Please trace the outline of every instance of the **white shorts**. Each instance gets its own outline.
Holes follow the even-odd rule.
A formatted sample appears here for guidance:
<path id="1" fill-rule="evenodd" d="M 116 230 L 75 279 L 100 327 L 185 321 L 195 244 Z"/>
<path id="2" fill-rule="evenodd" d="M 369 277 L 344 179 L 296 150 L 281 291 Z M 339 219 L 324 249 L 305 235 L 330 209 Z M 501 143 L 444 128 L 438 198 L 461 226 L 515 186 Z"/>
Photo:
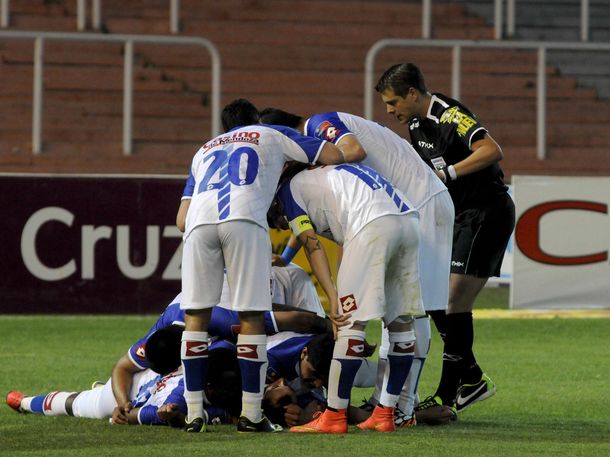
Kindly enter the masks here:
<path id="1" fill-rule="evenodd" d="M 419 210 L 420 220 L 419 270 L 421 285 L 421 293 L 425 311 L 444 310 L 448 307 L 449 283 L 453 235 L 454 213 L 454 206 L 447 190 L 432 196 Z"/>
<path id="2" fill-rule="evenodd" d="M 231 294 L 231 309 L 238 311 L 264 311 L 271 310 L 270 278 L 271 274 L 271 244 L 268 233 L 264 228 L 252 222 L 243 220 L 234 220 L 218 224 L 201 225 L 193 229 L 184 241 L 182 264 L 182 296 L 181 309 L 207 309 L 221 302 L 223 283 L 223 271 L 226 266 L 228 284 Z"/>
<path id="3" fill-rule="evenodd" d="M 117 405 L 113 392 L 111 378 L 103 386 L 81 392 L 76 397 L 72 405 L 73 415 L 76 417 L 90 418 L 95 419 L 110 418 L 114 409 Z M 141 386 L 159 375 L 153 371 L 148 369 L 143 371 L 137 372 L 134 376 L 129 396 L 130 400 L 134 400 Z"/>
<path id="4" fill-rule="evenodd" d="M 384 216 L 369 223 L 351 240 L 343 248 L 343 255 L 337 278 L 337 285 L 339 296 L 339 313 L 352 313 L 351 322 L 360 321 L 364 322 L 381 317 L 387 325 L 402 315 L 418 315 L 424 312 L 420 296 L 420 287 L 418 269 L 418 244 L 419 232 L 417 216 L 413 213 L 408 215 Z"/>

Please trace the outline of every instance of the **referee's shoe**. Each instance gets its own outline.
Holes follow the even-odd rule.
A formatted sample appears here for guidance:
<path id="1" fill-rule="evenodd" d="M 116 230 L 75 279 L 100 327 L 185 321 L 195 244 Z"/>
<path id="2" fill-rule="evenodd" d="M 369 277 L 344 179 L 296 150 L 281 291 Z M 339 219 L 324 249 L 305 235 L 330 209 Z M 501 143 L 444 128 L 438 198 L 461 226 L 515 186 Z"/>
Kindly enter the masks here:
<path id="1" fill-rule="evenodd" d="M 457 411 L 462 411 L 475 403 L 487 399 L 496 393 L 496 387 L 492 380 L 485 374 L 482 374 L 481 380 L 473 384 L 464 384 L 459 387 L 456 398 L 456 403 L 455 403 Z"/>
<path id="2" fill-rule="evenodd" d="M 237 424 L 237 431 L 245 433 L 254 432 L 266 432 L 271 433 L 282 432 L 283 428 L 279 425 L 273 424 L 264 414 L 259 422 L 254 422 L 244 416 L 241 416 Z"/>

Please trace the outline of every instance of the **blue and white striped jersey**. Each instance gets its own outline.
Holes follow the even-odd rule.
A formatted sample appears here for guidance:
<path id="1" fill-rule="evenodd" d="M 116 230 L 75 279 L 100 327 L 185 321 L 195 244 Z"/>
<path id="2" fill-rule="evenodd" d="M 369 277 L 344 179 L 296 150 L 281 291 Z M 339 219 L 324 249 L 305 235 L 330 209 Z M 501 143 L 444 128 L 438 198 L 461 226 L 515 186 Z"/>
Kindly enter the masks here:
<path id="1" fill-rule="evenodd" d="M 354 135 L 367 154 L 361 164 L 371 167 L 390 180 L 394 186 L 401 190 L 418 209 L 433 196 L 447 189 L 433 171 L 420 157 L 411 144 L 389 129 L 375 122 L 351 114 L 340 112 L 327 112 L 312 116 L 305 124 L 305 133 L 309 136 L 320 138 L 336 144 L 346 135 Z"/>
<path id="2" fill-rule="evenodd" d="M 340 165 L 322 166 L 302 171 L 280 187 L 278 196 L 283 205 L 284 211 L 292 230 L 297 236 L 304 231 L 314 227 L 317 233 L 342 245 L 352 239 L 365 225 L 382 216 L 406 214 L 415 211 L 406 197 L 387 180 L 373 169 L 359 164 L 344 164 Z"/>
<path id="3" fill-rule="evenodd" d="M 231 220 L 249 220 L 266 229 L 268 228 L 266 215 L 271 203 L 283 167 L 286 161 L 293 160 L 314 164 L 325 142 L 324 140 L 304 136 L 292 129 L 280 126 L 253 125 L 234 129 L 213 139 L 200 148 L 193 159 L 186 191 L 193 192 L 192 199 L 186 221 L 185 239 L 194 227 L 205 224 L 216 224 Z"/>

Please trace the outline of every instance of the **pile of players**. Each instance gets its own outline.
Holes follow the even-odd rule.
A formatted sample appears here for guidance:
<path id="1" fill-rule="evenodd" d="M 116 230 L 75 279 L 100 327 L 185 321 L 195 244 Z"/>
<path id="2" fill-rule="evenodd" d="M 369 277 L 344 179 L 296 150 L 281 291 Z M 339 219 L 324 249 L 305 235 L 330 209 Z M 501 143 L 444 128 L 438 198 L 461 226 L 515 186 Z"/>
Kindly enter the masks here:
<path id="1" fill-rule="evenodd" d="M 167 309 L 149 335 L 116 364 L 110 382 L 83 393 L 58 392 L 31 398 L 13 390 L 6 399 L 15 410 L 89 417 L 111 417 L 113 423 L 166 423 L 191 432 L 206 431 L 206 424 L 235 422 L 239 432 L 280 432 L 288 424 L 290 432 L 347 433 L 349 421 L 361 429 L 387 432 L 418 423 L 445 423 L 457 418 L 458 412 L 496 393 L 494 383 L 479 367 L 472 351 L 474 336 L 472 314 L 473 301 L 490 276 L 498 276 L 503 254 L 514 225 L 514 207 L 498 164 L 502 151 L 473 113 L 457 101 L 427 90 L 421 71 L 413 64 L 398 64 L 386 70 L 376 87 L 389 113 L 408 126 L 411 143 L 378 124 L 347 113 L 333 112 L 315 115 L 308 119 L 271 107 L 260 112 L 243 98 L 226 106 L 221 114 L 225 133 L 204 144 L 194 157 L 176 221 L 184 233 L 181 294 Z M 430 345 L 430 315 L 444 341 L 442 374 L 436 393 L 420 402 L 417 398 L 417 384 Z M 318 297 L 309 291 L 305 300 L 294 299 L 294 290 L 312 290 L 308 278 L 293 282 L 288 271 L 301 271 L 290 262 L 301 247 L 329 302 L 328 319 L 323 319 Z M 365 340 L 366 323 L 378 318 L 383 324 L 378 366 L 366 361 L 373 349 Z M 272 258 L 268 227 L 292 230 L 292 236 L 282 256 Z M 334 241 L 343 249 L 335 284 L 319 235 Z M 353 385 L 377 387 L 366 408 L 350 408 L 350 393 Z M 282 277 L 282 300 L 271 298 Z M 271 307 L 273 302 L 294 306 L 290 310 Z"/>

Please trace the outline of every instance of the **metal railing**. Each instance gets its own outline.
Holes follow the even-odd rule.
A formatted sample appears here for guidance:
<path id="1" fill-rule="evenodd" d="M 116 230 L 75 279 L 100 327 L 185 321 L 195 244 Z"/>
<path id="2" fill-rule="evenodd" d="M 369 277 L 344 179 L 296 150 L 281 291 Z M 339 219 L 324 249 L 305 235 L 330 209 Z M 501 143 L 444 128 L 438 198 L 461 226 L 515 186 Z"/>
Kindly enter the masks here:
<path id="1" fill-rule="evenodd" d="M 140 43 L 170 45 L 193 45 L 203 47 L 209 52 L 211 59 L 212 78 L 211 83 L 211 136 L 215 138 L 220 132 L 221 61 L 219 53 L 216 46 L 210 41 L 204 38 L 196 37 L 173 37 L 146 35 L 114 35 L 82 33 L 35 32 L 27 31 L 0 31 L 0 39 L 27 39 L 34 40 L 33 85 L 32 149 L 34 154 L 40 154 L 42 150 L 43 102 L 44 44 L 45 40 L 68 41 L 79 41 L 115 43 L 124 43 L 123 123 L 123 151 L 124 155 L 130 155 L 133 150 L 132 138 L 133 112 L 133 77 L 134 43 Z"/>
<path id="2" fill-rule="evenodd" d="M 494 38 L 500 41 L 503 37 L 512 38 L 515 34 L 515 18 L 516 0 L 490 0 L 494 5 Z M 422 39 L 431 39 L 432 21 L 432 0 L 421 0 L 422 6 Z M 574 0 L 580 2 L 580 30 L 581 41 L 589 41 L 589 21 L 590 17 L 589 0 Z M 180 0 L 169 0 L 169 29 L 171 33 L 176 34 L 180 32 L 180 19 L 181 9 Z M 102 0 L 91 0 L 91 26 L 93 30 L 101 30 Z M 82 31 L 86 29 L 86 0 L 77 0 L 77 30 Z M 0 0 L 0 28 L 8 28 L 10 21 L 10 13 L 9 0 Z M 504 31 L 504 15 L 506 15 L 506 22 Z M 504 1 L 506 1 L 506 7 L 504 7 Z"/>
<path id="3" fill-rule="evenodd" d="M 372 120 L 374 111 L 373 102 L 375 81 L 375 59 L 381 50 L 391 47 L 448 48 L 452 49 L 451 97 L 459 100 L 461 84 L 461 52 L 463 48 L 473 48 L 518 49 L 537 50 L 537 66 L 536 103 L 537 109 L 536 146 L 538 159 L 542 160 L 546 158 L 546 103 L 547 99 L 546 62 L 546 54 L 548 50 L 597 51 L 610 51 L 610 43 L 550 42 L 534 42 L 530 41 L 516 42 L 499 41 L 443 40 L 395 39 L 384 39 L 375 43 L 368 51 L 365 59 L 364 112 L 365 118 Z"/>
<path id="4" fill-rule="evenodd" d="M 180 0 L 169 0 L 169 31 L 175 35 L 180 32 Z M 78 31 L 83 31 L 87 29 L 87 0 L 76 0 L 76 27 Z M 91 29 L 100 31 L 102 23 L 102 0 L 90 0 L 91 4 Z M 10 0 L 0 0 L 0 28 L 8 28 L 10 24 Z"/>

